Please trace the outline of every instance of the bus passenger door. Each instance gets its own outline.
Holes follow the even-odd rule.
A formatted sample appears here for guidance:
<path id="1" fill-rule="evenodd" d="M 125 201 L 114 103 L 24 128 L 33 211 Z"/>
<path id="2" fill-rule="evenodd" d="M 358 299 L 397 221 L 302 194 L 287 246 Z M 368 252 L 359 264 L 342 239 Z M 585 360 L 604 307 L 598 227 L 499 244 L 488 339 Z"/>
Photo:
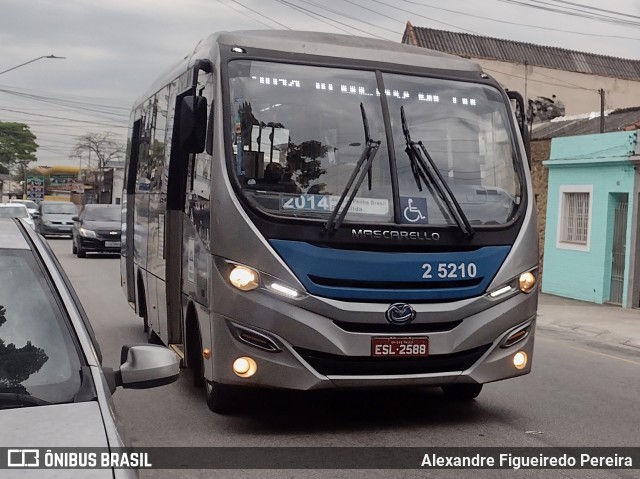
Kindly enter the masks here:
<path id="1" fill-rule="evenodd" d="M 121 271 L 122 285 L 129 303 L 135 302 L 134 249 L 135 209 L 135 199 L 136 179 L 138 167 L 140 140 L 140 133 L 142 120 L 138 119 L 134 123 L 132 130 L 131 145 L 128 167 L 126 172 L 125 191 L 122 197 L 123 204 L 122 213 L 121 254 Z"/>
<path id="2" fill-rule="evenodd" d="M 197 79 L 197 89 L 193 87 L 176 96 L 175 111 L 168 177 L 166 212 L 166 289 L 169 344 L 182 345 L 184 340 L 182 309 L 182 296 L 186 295 L 207 308 L 207 288 L 199 288 L 199 266 L 202 262 L 202 258 L 208 258 L 208 215 L 208 195 L 208 174 L 209 168 L 200 166 L 207 163 L 205 153 L 193 153 L 194 149 L 193 145 L 184 146 L 184 122 L 181 116 L 183 102 L 194 102 L 194 95 L 211 99 L 213 84 L 212 75 L 201 71 Z M 205 131 L 207 116 L 205 112 L 194 125 L 201 131 Z M 202 240 L 206 237 L 206 247 Z M 196 66 L 195 75 L 199 73 Z M 204 102 L 196 102 L 202 106 Z"/>

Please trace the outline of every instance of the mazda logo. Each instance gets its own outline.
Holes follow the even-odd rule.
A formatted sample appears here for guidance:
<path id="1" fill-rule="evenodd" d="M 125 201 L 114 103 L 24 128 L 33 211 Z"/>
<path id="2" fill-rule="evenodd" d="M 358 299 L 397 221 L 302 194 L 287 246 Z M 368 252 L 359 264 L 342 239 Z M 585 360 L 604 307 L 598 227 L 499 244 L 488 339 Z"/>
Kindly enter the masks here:
<path id="1" fill-rule="evenodd" d="M 385 313 L 385 316 L 388 322 L 399 325 L 406 324 L 414 320 L 416 316 L 416 311 L 409 305 L 405 303 L 395 303 L 390 305 Z"/>

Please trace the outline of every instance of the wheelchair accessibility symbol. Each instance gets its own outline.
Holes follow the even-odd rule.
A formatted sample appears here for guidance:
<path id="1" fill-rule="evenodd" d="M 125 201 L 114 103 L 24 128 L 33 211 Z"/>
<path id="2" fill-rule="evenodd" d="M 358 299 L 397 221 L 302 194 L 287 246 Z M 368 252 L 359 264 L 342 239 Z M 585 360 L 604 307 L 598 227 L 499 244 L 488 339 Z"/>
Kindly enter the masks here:
<path id="1" fill-rule="evenodd" d="M 427 209 L 427 202 L 426 198 L 420 197 L 400 197 L 402 213 L 402 223 L 409 224 L 428 224 Z"/>

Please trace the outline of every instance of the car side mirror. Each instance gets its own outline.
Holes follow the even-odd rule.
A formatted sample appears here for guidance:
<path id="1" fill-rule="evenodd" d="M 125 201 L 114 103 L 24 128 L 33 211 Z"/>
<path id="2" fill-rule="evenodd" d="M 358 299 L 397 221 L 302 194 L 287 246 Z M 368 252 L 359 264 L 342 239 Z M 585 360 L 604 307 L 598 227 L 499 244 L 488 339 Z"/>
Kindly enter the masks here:
<path id="1" fill-rule="evenodd" d="M 120 386 L 126 389 L 146 389 L 166 385 L 176 381 L 179 375 L 179 358 L 173 351 L 163 346 L 143 344 L 145 345 L 123 346 L 121 352 L 121 363 L 119 371 L 113 371 L 108 368 L 103 368 L 111 393 L 115 392 L 116 387 Z"/>
<path id="2" fill-rule="evenodd" d="M 81 221 L 80 220 L 78 216 L 73 216 L 72 219 L 72 221 L 77 222 Z"/>
<path id="3" fill-rule="evenodd" d="M 40 213 L 36 212 L 33 212 L 35 213 L 31 213 L 33 214 L 31 215 L 33 219 L 39 218 L 40 217 Z"/>

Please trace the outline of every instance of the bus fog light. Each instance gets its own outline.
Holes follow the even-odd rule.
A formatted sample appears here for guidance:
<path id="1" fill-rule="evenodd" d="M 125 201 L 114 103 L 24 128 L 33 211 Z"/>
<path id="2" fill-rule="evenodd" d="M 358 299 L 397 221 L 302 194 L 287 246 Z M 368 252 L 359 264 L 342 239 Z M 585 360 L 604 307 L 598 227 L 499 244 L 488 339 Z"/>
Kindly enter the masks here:
<path id="1" fill-rule="evenodd" d="M 256 373 L 257 369 L 257 364 L 252 358 L 248 357 L 238 357 L 234 362 L 232 367 L 235 374 L 240 377 L 244 378 L 248 378 L 252 376 Z"/>
<path id="2" fill-rule="evenodd" d="M 232 270 L 229 275 L 229 280 L 233 286 L 243 291 L 249 291 L 254 289 L 258 287 L 258 274 L 253 270 L 247 267 L 241 266 L 235 266 Z"/>
<path id="3" fill-rule="evenodd" d="M 527 364 L 528 360 L 527 355 L 524 351 L 520 351 L 514 355 L 513 359 L 513 363 L 515 368 L 520 370 L 525 368 Z"/>
<path id="4" fill-rule="evenodd" d="M 519 287 L 521 291 L 527 293 L 531 291 L 534 287 L 536 283 L 536 278 L 533 273 L 529 271 L 520 275 L 519 282 Z"/>

